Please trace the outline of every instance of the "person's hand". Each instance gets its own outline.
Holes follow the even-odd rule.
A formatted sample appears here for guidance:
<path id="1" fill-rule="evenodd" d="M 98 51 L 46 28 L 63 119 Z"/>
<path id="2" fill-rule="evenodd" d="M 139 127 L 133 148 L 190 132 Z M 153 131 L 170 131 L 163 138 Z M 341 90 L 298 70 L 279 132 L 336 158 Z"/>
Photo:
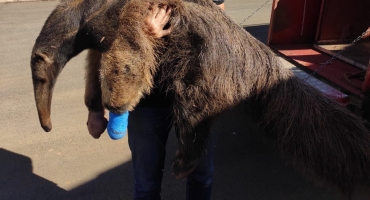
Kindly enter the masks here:
<path id="1" fill-rule="evenodd" d="M 363 39 L 366 38 L 370 37 L 370 26 L 366 31 L 364 35 L 362 37 Z"/>
<path id="2" fill-rule="evenodd" d="M 98 139 L 105 130 L 107 126 L 108 121 L 106 116 L 104 115 L 106 114 L 105 111 L 93 112 L 95 111 L 89 111 L 87 125 L 88 130 L 90 134 L 93 138 Z"/>
<path id="3" fill-rule="evenodd" d="M 218 7 L 219 7 L 223 10 L 225 10 L 225 4 L 223 3 L 221 4 L 219 4 Z"/>
<path id="4" fill-rule="evenodd" d="M 153 36 L 157 38 L 161 38 L 162 37 L 170 34 L 172 30 L 171 27 L 164 29 L 165 26 L 168 22 L 170 18 L 172 8 L 166 5 L 161 5 L 150 3 L 149 8 L 149 12 L 148 16 L 144 19 L 145 29 L 148 34 Z"/>

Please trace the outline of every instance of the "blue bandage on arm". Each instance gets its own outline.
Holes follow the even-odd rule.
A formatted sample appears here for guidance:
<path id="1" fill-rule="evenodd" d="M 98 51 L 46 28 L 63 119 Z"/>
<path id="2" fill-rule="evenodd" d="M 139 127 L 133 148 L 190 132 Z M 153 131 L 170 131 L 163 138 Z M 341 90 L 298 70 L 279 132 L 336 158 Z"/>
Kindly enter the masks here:
<path id="1" fill-rule="evenodd" d="M 110 112 L 109 113 L 109 119 L 107 127 L 107 131 L 110 138 L 114 140 L 118 140 L 122 138 L 126 135 L 128 123 L 128 119 L 129 113 L 127 110 L 126 112 L 121 114 L 117 114 Z"/>

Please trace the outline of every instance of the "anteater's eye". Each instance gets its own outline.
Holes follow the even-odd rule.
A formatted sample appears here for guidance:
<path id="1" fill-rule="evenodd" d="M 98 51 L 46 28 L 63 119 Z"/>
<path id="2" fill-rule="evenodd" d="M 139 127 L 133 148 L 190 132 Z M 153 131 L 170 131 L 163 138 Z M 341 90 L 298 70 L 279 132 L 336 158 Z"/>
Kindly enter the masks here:
<path id="1" fill-rule="evenodd" d="M 36 55 L 32 58 L 31 63 L 31 64 L 33 67 L 37 67 L 38 63 L 39 65 L 40 63 L 45 61 L 43 57 L 38 55 Z"/>
<path id="2" fill-rule="evenodd" d="M 44 78 L 37 78 L 37 81 L 40 83 L 44 84 L 46 81 L 46 79 Z"/>
<path id="3" fill-rule="evenodd" d="M 37 52 L 36 54 L 35 52 L 31 58 L 31 67 L 34 68 L 38 68 L 40 65 L 47 64 L 49 65 L 52 62 L 48 56 L 48 55 L 43 53 Z"/>
<path id="4" fill-rule="evenodd" d="M 47 79 L 39 76 L 33 76 L 33 80 L 34 82 L 44 84 L 45 83 Z"/>
<path id="5" fill-rule="evenodd" d="M 125 65 L 124 68 L 125 73 L 130 73 L 131 71 L 131 69 L 129 65 Z"/>

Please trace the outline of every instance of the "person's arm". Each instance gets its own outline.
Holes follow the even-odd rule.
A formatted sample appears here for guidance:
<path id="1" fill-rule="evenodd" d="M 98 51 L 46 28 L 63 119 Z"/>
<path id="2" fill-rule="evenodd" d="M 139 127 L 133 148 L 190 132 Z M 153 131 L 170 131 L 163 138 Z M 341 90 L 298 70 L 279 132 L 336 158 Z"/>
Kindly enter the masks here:
<path id="1" fill-rule="evenodd" d="M 223 3 L 218 5 L 222 10 L 225 10 L 225 4 Z"/>
<path id="2" fill-rule="evenodd" d="M 213 0 L 213 2 L 217 5 L 223 10 L 225 10 L 225 7 L 224 0 Z"/>

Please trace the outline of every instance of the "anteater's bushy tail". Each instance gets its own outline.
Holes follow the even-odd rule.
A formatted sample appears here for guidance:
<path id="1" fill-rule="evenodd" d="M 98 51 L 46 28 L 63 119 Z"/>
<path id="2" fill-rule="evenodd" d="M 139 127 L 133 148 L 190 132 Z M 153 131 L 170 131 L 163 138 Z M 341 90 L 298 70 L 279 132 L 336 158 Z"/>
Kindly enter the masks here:
<path id="1" fill-rule="evenodd" d="M 309 86 L 295 77 L 293 77 L 277 84 L 266 93 L 262 100 L 264 106 L 263 110 L 264 114 L 264 122 L 267 127 L 271 128 L 277 140 L 279 148 L 282 149 L 283 153 L 291 156 L 295 164 L 304 169 L 305 173 L 318 177 L 323 178 L 339 187 L 343 192 L 347 193 L 351 191 L 356 184 L 360 184 L 370 180 L 370 135 L 360 118 L 354 115 L 343 106 L 324 96 L 315 89 Z"/>

